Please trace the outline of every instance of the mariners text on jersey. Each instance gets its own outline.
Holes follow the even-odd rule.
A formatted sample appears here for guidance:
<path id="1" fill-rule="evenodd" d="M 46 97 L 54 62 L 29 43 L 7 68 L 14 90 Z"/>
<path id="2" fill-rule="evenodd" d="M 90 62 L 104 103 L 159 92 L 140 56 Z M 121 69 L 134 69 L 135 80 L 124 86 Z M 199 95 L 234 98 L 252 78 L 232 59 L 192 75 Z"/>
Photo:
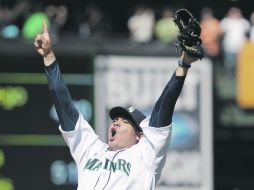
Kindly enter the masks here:
<path id="1" fill-rule="evenodd" d="M 97 158 L 92 158 L 88 160 L 85 165 L 84 170 L 86 169 L 96 171 L 98 171 L 98 169 L 102 168 L 108 171 L 112 172 L 116 172 L 116 170 L 117 170 L 124 172 L 128 177 L 130 172 L 131 166 L 131 164 L 126 161 L 127 160 L 121 159 L 117 159 L 117 161 L 112 161 L 108 159 L 105 160 L 105 162 L 102 161 Z"/>

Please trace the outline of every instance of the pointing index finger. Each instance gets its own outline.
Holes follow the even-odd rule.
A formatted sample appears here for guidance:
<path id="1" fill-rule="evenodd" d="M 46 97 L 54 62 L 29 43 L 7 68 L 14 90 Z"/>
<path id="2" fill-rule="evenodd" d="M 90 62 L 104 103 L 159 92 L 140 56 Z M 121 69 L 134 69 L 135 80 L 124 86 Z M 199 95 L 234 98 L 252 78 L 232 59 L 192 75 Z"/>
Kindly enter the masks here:
<path id="1" fill-rule="evenodd" d="M 47 25 L 44 19 L 42 23 L 43 27 L 43 33 L 48 33 L 48 30 Z"/>

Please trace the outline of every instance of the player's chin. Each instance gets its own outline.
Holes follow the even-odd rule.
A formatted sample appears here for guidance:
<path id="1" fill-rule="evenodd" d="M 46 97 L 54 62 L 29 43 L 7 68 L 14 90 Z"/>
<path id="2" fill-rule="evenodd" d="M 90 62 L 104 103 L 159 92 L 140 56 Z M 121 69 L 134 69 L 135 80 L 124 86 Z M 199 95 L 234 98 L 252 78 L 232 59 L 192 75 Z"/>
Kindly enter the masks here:
<path id="1" fill-rule="evenodd" d="M 117 150 L 117 146 L 114 142 L 109 140 L 108 143 L 109 149 L 112 150 Z"/>

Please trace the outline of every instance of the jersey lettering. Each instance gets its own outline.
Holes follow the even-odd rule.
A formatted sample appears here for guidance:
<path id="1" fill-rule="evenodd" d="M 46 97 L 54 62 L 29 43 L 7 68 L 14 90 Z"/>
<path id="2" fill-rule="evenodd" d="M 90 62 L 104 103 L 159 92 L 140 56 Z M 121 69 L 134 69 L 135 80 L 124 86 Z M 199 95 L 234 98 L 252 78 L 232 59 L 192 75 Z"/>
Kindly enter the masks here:
<path id="1" fill-rule="evenodd" d="M 128 177 L 131 169 L 131 164 L 125 160 L 123 159 L 119 159 L 116 161 L 115 162 L 108 159 L 106 159 L 104 163 L 100 160 L 96 158 L 93 158 L 88 160 L 85 165 L 84 170 L 86 169 L 94 171 L 98 171 L 101 167 L 102 168 L 108 171 L 115 172 L 116 170 L 124 172 Z"/>

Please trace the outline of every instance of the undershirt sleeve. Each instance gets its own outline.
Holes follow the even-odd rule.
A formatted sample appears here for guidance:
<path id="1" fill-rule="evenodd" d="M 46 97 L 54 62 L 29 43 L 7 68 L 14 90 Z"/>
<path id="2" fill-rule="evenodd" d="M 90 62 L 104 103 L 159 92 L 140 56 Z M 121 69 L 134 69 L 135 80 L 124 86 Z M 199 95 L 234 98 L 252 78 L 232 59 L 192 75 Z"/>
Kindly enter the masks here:
<path id="1" fill-rule="evenodd" d="M 174 73 L 164 89 L 158 100 L 157 100 L 153 109 L 149 123 L 149 126 L 156 127 L 162 127 L 167 126 L 171 124 L 175 105 L 180 94 L 185 80 L 186 76 L 176 76 L 176 75 L 175 71 Z"/>
<path id="2" fill-rule="evenodd" d="M 59 120 L 63 130 L 66 131 L 71 131 L 75 129 L 75 126 L 77 121 L 79 117 L 79 113 L 77 109 L 75 108 L 73 103 L 68 89 L 61 75 L 61 73 L 57 61 L 54 62 L 54 63 L 49 66 L 45 66 L 45 70 L 47 78 L 49 91 L 53 99 L 53 101 Z"/>

